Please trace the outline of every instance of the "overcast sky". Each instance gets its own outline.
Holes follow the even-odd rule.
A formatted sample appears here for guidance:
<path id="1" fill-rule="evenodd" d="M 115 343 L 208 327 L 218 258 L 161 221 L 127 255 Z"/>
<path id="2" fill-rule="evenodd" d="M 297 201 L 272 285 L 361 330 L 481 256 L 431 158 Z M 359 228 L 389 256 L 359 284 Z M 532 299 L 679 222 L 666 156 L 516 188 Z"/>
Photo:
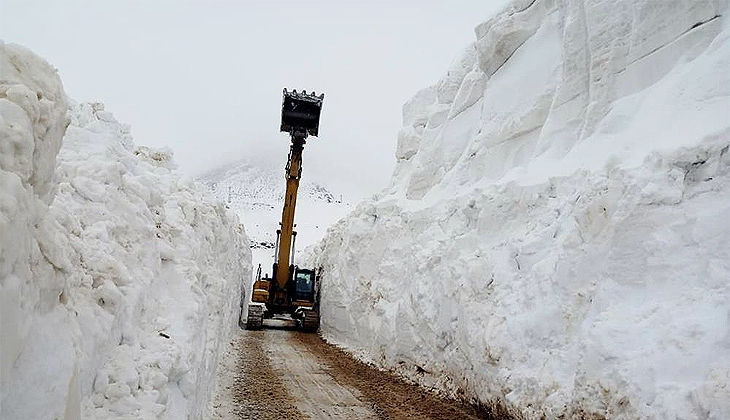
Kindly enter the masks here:
<path id="1" fill-rule="evenodd" d="M 181 171 L 192 175 L 247 156 L 284 167 L 289 138 L 279 130 L 282 87 L 326 93 L 318 138 L 311 138 L 305 147 L 303 176 L 330 180 L 336 191 L 354 199 L 376 192 L 386 184 L 392 172 L 397 133 L 401 123 L 401 105 L 418 90 L 438 81 L 458 52 L 475 39 L 473 29 L 504 4 L 505 0 L 466 2 L 277 2 L 189 2 L 167 1 L 127 2 L 14 2 L 0 1 L 0 38 L 27 46 L 58 68 L 68 95 L 79 102 L 100 101 L 122 122 L 130 123 L 136 144 L 172 148 Z"/>

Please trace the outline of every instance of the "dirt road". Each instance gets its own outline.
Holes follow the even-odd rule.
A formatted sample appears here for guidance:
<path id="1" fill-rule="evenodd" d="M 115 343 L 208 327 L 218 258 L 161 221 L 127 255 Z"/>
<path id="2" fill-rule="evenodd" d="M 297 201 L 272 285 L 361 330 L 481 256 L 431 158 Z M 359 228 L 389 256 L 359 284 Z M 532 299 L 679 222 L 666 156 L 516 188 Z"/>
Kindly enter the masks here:
<path id="1" fill-rule="evenodd" d="M 218 390 L 213 400 L 213 420 L 263 419 L 463 419 L 498 418 L 474 407 L 440 398 L 414 385 L 409 384 L 385 372 L 379 371 L 354 359 L 339 349 L 326 343 L 317 335 L 282 328 L 285 324 L 279 324 L 279 329 L 265 329 L 261 331 L 239 331 L 219 365 Z"/>

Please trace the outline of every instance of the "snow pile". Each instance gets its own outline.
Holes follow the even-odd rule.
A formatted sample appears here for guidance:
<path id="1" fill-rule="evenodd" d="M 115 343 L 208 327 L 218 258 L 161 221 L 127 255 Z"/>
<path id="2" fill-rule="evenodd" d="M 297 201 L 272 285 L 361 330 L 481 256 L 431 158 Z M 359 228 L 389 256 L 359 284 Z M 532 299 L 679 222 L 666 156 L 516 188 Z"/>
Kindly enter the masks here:
<path id="1" fill-rule="evenodd" d="M 67 118 L 65 96 L 55 69 L 29 51 L 14 44 L 0 44 L 2 114 L 0 146 L 0 293 L 2 312 L 2 419 L 160 419 L 201 418 L 206 410 L 219 352 L 237 323 L 243 279 L 250 278 L 250 253 L 244 229 L 222 204 L 211 204 L 202 200 L 203 190 L 174 174 L 170 153 L 134 146 L 127 126 L 118 123 L 101 104 L 72 105 Z"/>
<path id="2" fill-rule="evenodd" d="M 466 49 L 437 84 L 421 91 L 403 107 L 404 127 L 398 135 L 397 166 L 390 186 L 336 225 L 313 251 L 315 265 L 323 267 L 322 330 L 325 337 L 369 361 L 451 395 L 473 401 L 503 401 L 530 418 L 730 418 L 730 60 L 727 1 L 671 1 L 556 2 L 518 1 L 476 29 L 477 41 Z"/>

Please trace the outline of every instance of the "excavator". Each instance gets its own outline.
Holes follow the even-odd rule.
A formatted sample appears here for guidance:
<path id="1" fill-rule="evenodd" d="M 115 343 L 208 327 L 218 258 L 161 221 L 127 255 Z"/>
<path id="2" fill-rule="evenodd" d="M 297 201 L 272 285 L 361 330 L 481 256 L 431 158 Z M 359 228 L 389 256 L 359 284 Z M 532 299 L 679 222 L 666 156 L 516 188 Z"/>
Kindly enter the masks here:
<path id="1" fill-rule="evenodd" d="M 257 271 L 247 315 L 246 329 L 262 329 L 264 319 L 280 314 L 290 315 L 302 330 L 311 332 L 317 330 L 319 325 L 318 279 L 314 270 L 302 268 L 294 265 L 294 248 L 296 236 L 294 218 L 298 189 L 302 171 L 302 152 L 308 136 L 318 136 L 319 121 L 324 94 L 290 91 L 284 87 L 280 131 L 290 133 L 291 145 L 285 170 L 286 188 L 280 226 L 277 232 L 272 278 L 267 275 L 262 277 L 260 265 Z"/>

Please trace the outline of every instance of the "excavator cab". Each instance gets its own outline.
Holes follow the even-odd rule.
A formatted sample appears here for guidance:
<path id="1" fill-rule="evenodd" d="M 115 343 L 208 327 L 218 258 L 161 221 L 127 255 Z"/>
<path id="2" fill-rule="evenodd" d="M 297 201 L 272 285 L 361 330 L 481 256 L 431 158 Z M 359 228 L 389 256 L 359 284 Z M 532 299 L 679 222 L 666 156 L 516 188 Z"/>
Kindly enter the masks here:
<path id="1" fill-rule="evenodd" d="M 313 270 L 301 269 L 295 266 L 295 274 L 293 280 L 293 293 L 292 300 L 296 302 L 310 302 L 313 306 L 315 294 L 315 274 Z"/>

